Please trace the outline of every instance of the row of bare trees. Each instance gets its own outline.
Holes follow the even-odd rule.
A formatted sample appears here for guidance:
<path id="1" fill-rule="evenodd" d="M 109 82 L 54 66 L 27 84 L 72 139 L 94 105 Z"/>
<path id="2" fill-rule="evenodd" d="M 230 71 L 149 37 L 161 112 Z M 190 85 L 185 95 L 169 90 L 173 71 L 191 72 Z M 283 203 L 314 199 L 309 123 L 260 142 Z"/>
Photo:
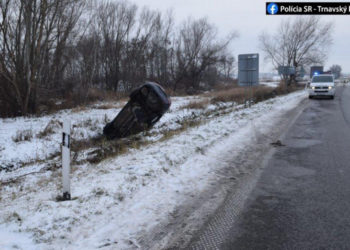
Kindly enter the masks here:
<path id="1" fill-rule="evenodd" d="M 199 88 L 202 82 L 214 82 L 223 77 L 231 77 L 235 59 L 227 49 L 229 44 L 237 35 L 231 34 L 226 39 L 218 40 L 217 29 L 205 19 L 194 20 L 190 19 L 176 26 L 171 11 L 165 14 L 145 8 L 140 9 L 135 5 L 126 1 L 49 0 L 0 0 L 0 104 L 3 108 L 2 116 L 23 115 L 36 112 L 39 104 L 46 101 L 50 96 L 63 97 L 69 92 L 87 93 L 90 87 L 113 91 L 126 92 L 147 80 L 157 81 L 166 87 L 176 90 L 180 88 Z"/>

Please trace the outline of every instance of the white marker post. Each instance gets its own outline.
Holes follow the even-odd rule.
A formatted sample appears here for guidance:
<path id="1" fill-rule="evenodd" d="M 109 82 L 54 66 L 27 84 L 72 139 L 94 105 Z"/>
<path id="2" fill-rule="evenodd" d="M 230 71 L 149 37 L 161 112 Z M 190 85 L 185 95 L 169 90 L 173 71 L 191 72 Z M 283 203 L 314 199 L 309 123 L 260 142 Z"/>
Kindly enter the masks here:
<path id="1" fill-rule="evenodd" d="M 63 124 L 62 143 L 62 172 L 63 192 L 63 200 L 69 200 L 71 199 L 70 188 L 70 129 L 71 125 L 69 120 L 65 120 Z"/>

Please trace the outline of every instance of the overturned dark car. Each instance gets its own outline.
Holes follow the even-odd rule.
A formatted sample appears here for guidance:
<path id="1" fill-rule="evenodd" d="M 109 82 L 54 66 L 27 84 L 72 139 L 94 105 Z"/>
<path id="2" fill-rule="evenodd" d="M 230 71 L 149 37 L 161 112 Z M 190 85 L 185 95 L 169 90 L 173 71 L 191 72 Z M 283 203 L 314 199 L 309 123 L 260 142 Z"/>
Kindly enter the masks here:
<path id="1" fill-rule="evenodd" d="M 159 84 L 148 82 L 131 92 L 129 102 L 126 104 L 112 122 L 107 123 L 103 130 L 104 135 L 109 139 L 122 138 L 130 135 L 135 134 L 150 128 L 156 123 L 169 108 L 171 104 L 171 100 L 166 94 L 164 90 Z"/>

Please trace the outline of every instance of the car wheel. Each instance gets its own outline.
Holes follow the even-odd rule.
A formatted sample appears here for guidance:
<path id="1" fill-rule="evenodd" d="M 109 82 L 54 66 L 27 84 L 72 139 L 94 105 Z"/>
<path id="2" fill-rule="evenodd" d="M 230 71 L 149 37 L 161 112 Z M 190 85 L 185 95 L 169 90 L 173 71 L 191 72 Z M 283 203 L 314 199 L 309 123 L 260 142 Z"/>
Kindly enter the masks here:
<path id="1" fill-rule="evenodd" d="M 330 98 L 330 99 L 334 99 L 334 95 L 333 94 Z"/>
<path id="2" fill-rule="evenodd" d="M 309 94 L 309 99 L 312 99 L 314 97 L 310 95 Z"/>

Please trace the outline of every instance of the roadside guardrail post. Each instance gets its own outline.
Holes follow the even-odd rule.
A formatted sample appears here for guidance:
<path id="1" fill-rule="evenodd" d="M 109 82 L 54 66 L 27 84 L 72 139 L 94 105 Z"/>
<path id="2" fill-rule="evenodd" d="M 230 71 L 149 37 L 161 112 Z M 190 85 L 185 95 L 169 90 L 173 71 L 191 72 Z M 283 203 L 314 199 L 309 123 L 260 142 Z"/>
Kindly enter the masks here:
<path id="1" fill-rule="evenodd" d="M 71 199 L 70 186 L 70 136 L 71 124 L 69 120 L 65 120 L 63 123 L 62 144 L 62 173 L 63 193 L 63 197 L 62 195 L 63 200 L 69 200 Z"/>

